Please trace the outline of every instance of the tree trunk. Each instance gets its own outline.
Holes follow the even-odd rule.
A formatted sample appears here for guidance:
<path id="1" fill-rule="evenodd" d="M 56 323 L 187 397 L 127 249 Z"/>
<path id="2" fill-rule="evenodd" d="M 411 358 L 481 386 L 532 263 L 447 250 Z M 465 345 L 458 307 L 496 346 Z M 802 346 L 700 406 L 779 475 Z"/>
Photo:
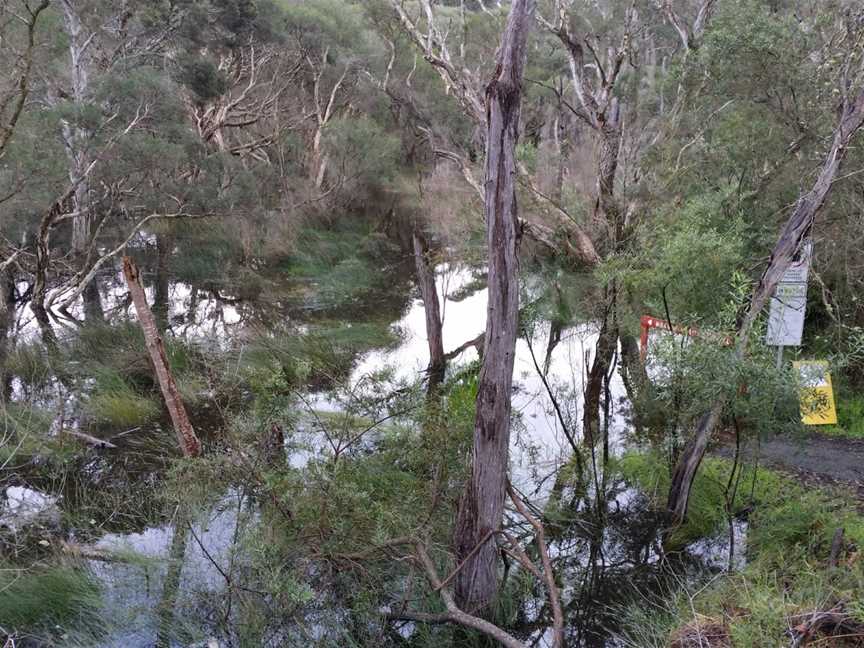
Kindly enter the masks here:
<path id="1" fill-rule="evenodd" d="M 143 331 L 147 348 L 168 410 L 172 420 L 180 447 L 184 455 L 188 457 L 198 456 L 201 451 L 201 446 L 189 419 L 169 366 L 162 339 L 147 301 L 145 292 L 141 283 L 138 268 L 130 257 L 123 257 L 124 275 Z"/>
<path id="2" fill-rule="evenodd" d="M 668 413 L 660 407 L 644 362 L 641 355 L 638 339 L 633 334 L 619 332 L 619 340 L 621 352 L 621 363 L 619 367 L 619 371 L 631 408 L 632 421 L 635 428 L 640 433 L 645 430 L 659 430 L 664 428 L 663 422 L 668 418 Z"/>
<path id="3" fill-rule="evenodd" d="M 620 108 L 617 98 L 613 98 L 606 114 L 607 121 L 602 124 L 599 131 L 600 137 L 597 177 L 597 194 L 595 206 L 595 217 L 609 227 L 613 250 L 617 249 L 623 242 L 626 223 L 623 219 L 621 210 L 615 196 L 615 181 L 618 167 L 622 133 L 621 126 Z"/>
<path id="4" fill-rule="evenodd" d="M 583 434 L 587 443 L 593 443 L 598 438 L 600 430 L 600 409 L 604 383 L 614 355 L 617 349 L 618 335 L 617 320 L 614 313 L 616 306 L 616 291 L 614 283 L 606 290 L 605 305 L 605 310 L 601 327 L 595 347 L 594 357 L 587 377 L 583 407 Z"/>
<path id="5" fill-rule="evenodd" d="M 424 305 L 426 330 L 430 359 L 427 371 L 428 375 L 428 394 L 433 394 L 444 379 L 446 364 L 442 328 L 443 324 L 440 309 L 440 303 L 435 280 L 434 266 L 430 263 L 428 245 L 421 233 L 415 230 L 413 237 L 414 256 L 418 279 L 418 283 Z"/>
<path id="6" fill-rule="evenodd" d="M 86 285 L 82 294 L 84 303 L 85 319 L 88 323 L 104 323 L 105 319 L 103 306 L 98 284 L 99 278 L 97 273 Z"/>
<path id="7" fill-rule="evenodd" d="M 554 351 L 562 339 L 563 325 L 561 321 L 556 315 L 550 321 L 550 331 L 544 358 L 543 371 L 543 376 L 547 375 L 551 366 L 552 358 Z"/>
<path id="8" fill-rule="evenodd" d="M 620 109 L 617 99 L 613 98 L 599 129 L 600 142 L 597 165 L 597 184 L 595 204 L 595 219 L 607 225 L 612 252 L 616 251 L 623 245 L 626 227 L 614 193 L 621 141 L 621 130 Z M 606 297 L 604 317 L 593 360 L 588 376 L 583 407 L 583 433 L 589 444 L 596 438 L 599 431 L 601 395 L 606 374 L 617 345 L 616 288 L 614 283 L 605 287 Z"/>
<path id="9" fill-rule="evenodd" d="M 535 4 L 534 0 L 514 0 L 498 54 L 496 71 L 486 90 L 487 135 L 485 197 L 488 255 L 488 303 L 483 365 L 479 377 L 471 473 L 459 504 L 454 541 L 456 558 L 461 567 L 456 578 L 457 606 L 469 612 L 488 612 L 496 598 L 498 589 L 497 547 L 495 536 L 501 525 L 508 469 L 512 379 L 518 324 L 519 291 L 518 280 L 518 251 L 520 232 L 516 200 L 517 169 L 515 151 L 519 128 L 523 68 Z"/>
<path id="10" fill-rule="evenodd" d="M 8 402 L 11 397 L 11 377 L 6 370 L 6 365 L 8 354 L 9 337 L 15 317 L 15 283 L 13 272 L 8 269 L 0 272 L 0 405 Z"/>
<path id="11" fill-rule="evenodd" d="M 160 333 L 164 335 L 169 326 L 170 304 L 170 280 L 168 263 L 173 249 L 173 237 L 169 234 L 160 234 L 156 236 L 157 260 L 155 277 L 153 313 Z"/>
<path id="12" fill-rule="evenodd" d="M 312 141 L 312 151 L 310 160 L 309 177 L 314 181 L 316 189 L 321 189 L 323 186 L 328 163 L 328 156 L 322 151 L 322 142 L 324 125 L 323 123 L 318 126 Z"/>
<path id="13" fill-rule="evenodd" d="M 78 126 L 63 119 L 62 126 L 63 139 L 69 165 L 68 176 L 71 184 L 74 188 L 73 204 L 76 214 L 72 220 L 72 245 L 74 253 L 81 255 L 85 253 L 89 245 L 90 237 L 90 218 L 88 201 L 89 193 L 89 183 L 85 177 L 91 162 L 88 143 L 90 133 Z M 69 39 L 69 57 L 72 98 L 78 108 L 84 105 L 89 88 L 89 77 L 85 60 L 86 52 L 92 42 L 92 38 L 84 35 L 80 17 L 74 0 L 62 0 L 63 20 L 64 28 Z"/>
<path id="14" fill-rule="evenodd" d="M 791 215 L 784 225 L 771 254 L 768 265 L 753 292 L 747 309 L 736 325 L 735 359 L 739 361 L 745 357 L 753 325 L 804 241 L 809 235 L 816 216 L 826 201 L 847 152 L 850 141 L 864 123 L 864 89 L 853 100 L 846 99 L 843 105 L 841 119 L 834 133 L 832 145 L 815 183 L 810 191 L 799 198 Z M 692 483 L 719 420 L 725 403 L 718 398 L 701 418 L 692 439 L 685 447 L 674 470 L 667 503 L 667 507 L 674 521 L 679 524 L 685 519 Z"/>
<path id="15" fill-rule="evenodd" d="M 47 275 L 50 262 L 50 231 L 53 220 L 52 215 L 56 213 L 58 206 L 56 202 L 51 212 L 42 219 L 35 243 L 35 275 L 33 292 L 31 300 L 31 308 L 42 335 L 43 343 L 50 352 L 55 352 L 57 348 L 57 340 L 45 304 L 47 293 Z"/>

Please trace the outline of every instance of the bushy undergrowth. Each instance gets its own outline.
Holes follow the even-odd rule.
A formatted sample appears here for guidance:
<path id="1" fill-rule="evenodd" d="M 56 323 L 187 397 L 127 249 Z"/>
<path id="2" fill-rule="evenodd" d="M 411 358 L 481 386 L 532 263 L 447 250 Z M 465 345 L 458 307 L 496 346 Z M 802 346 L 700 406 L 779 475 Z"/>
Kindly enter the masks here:
<path id="1" fill-rule="evenodd" d="M 803 613 L 828 609 L 844 601 L 847 613 L 864 622 L 860 592 L 864 591 L 864 564 L 859 558 L 864 542 L 864 519 L 854 507 L 855 500 L 850 495 L 806 487 L 792 478 L 770 470 L 760 469 L 755 473 L 748 467 L 742 477 L 736 506 L 752 505 L 746 543 L 748 562 L 742 571 L 724 574 L 700 586 L 678 588 L 670 601 L 645 601 L 646 609 L 635 606 L 628 611 L 626 646 L 665 646 L 685 632 L 696 632 L 699 626 L 719 628 L 735 648 L 788 645 L 787 631 Z M 674 533 L 675 542 L 680 545 L 717 531 L 724 519 L 724 489 L 732 464 L 724 459 L 705 459 L 691 497 L 687 523 Z M 669 472 L 654 455 L 632 454 L 621 459 L 620 468 L 626 476 L 659 498 L 665 494 Z M 828 564 L 833 538 L 838 529 L 844 529 L 844 547 L 836 567 Z M 647 615 L 647 606 L 659 612 Z"/>
<path id="2" fill-rule="evenodd" d="M 57 566 L 38 566 L 23 571 L 0 561 L 0 627 L 7 632 L 38 636 L 53 633 L 56 627 L 85 628 L 96 628 L 98 622 L 96 611 L 100 603 L 98 588 L 90 577 L 84 572 L 73 568 Z"/>
<path id="3" fill-rule="evenodd" d="M 838 390 L 835 394 L 835 399 L 838 421 L 837 426 L 822 426 L 819 430 L 831 435 L 864 439 L 864 396 L 844 390 Z"/>

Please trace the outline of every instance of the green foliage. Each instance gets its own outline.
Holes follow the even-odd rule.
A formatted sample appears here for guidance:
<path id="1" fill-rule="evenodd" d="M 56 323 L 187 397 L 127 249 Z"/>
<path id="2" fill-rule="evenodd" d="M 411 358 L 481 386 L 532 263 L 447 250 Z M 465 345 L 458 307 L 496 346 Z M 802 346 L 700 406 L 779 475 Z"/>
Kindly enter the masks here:
<path id="1" fill-rule="evenodd" d="M 725 461 L 710 459 L 704 459 L 691 491 L 686 522 L 673 533 L 669 546 L 676 549 L 681 549 L 699 539 L 713 536 L 721 527 L 725 520 L 725 488 L 731 468 Z M 659 507 L 663 505 L 670 483 L 670 471 L 663 458 L 655 454 L 647 453 L 627 453 L 616 462 L 616 467 L 629 484 L 638 488 L 645 494 Z M 745 500 L 746 494 L 739 493 L 738 506 Z"/>
<path id="2" fill-rule="evenodd" d="M 329 47 L 347 52 L 358 46 L 362 48 L 364 43 L 357 37 L 365 32 L 362 14 L 357 5 L 336 0 L 309 0 L 302 2 L 293 2 L 289 0 L 279 0 L 289 30 L 308 43 L 323 49 Z"/>
<path id="3" fill-rule="evenodd" d="M 835 403 L 837 412 L 838 422 L 837 426 L 820 426 L 819 430 L 828 434 L 847 437 L 864 439 L 864 396 L 853 392 L 838 389 L 835 394 Z"/>
<path id="4" fill-rule="evenodd" d="M 180 63 L 178 75 L 178 81 L 188 87 L 202 103 L 216 98 L 225 93 L 228 88 L 228 82 L 224 75 L 213 62 L 202 57 L 190 57 Z"/>
<path id="5" fill-rule="evenodd" d="M 44 345 L 36 343 L 19 344 L 6 358 L 6 370 L 8 374 L 18 376 L 22 382 L 22 387 L 28 395 L 39 392 L 48 388 L 52 385 L 52 377 L 54 371 Z"/>
<path id="6" fill-rule="evenodd" d="M 749 354 L 740 361 L 725 342 L 727 329 L 713 330 L 701 329 L 698 338 L 687 339 L 662 333 L 650 341 L 649 371 L 652 376 L 652 407 L 664 413 L 659 423 L 667 440 L 675 436 L 683 442 L 705 410 L 705 404 L 720 399 L 724 405 L 724 414 L 731 430 L 736 420 L 745 435 L 762 436 L 801 429 L 796 381 L 790 370 L 776 371 L 774 351 L 755 340 Z M 720 313 L 721 321 L 728 315 Z M 757 341 L 762 335 L 753 334 Z"/>
<path id="7" fill-rule="evenodd" d="M 18 403 L 8 403 L 0 408 L 0 466 L 16 457 L 19 462 L 26 457 L 32 457 L 46 450 L 46 444 L 50 441 L 46 432 L 50 430 L 53 419 L 51 413 L 37 406 L 30 406 Z"/>
<path id="8" fill-rule="evenodd" d="M 329 228 L 307 228 L 302 231 L 292 253 L 282 264 L 286 273 L 307 283 L 309 288 L 307 308 L 333 312 L 336 317 L 345 317 L 345 308 L 360 307 L 365 303 L 374 303 L 393 293 L 392 267 L 396 262 L 396 250 L 392 243 L 375 233 L 369 231 L 368 224 L 358 220 L 353 222 L 349 219 Z"/>
<path id="9" fill-rule="evenodd" d="M 360 353 L 376 348 L 388 347 L 397 343 L 398 335 L 386 322 L 366 322 L 347 324 L 343 322 L 322 320 L 312 325 L 305 332 L 299 333 L 294 332 L 257 338 L 244 350 L 242 360 L 248 369 L 248 377 L 257 396 L 266 404 L 273 398 L 281 402 L 283 395 L 304 385 L 325 386 L 346 378 Z"/>
<path id="10" fill-rule="evenodd" d="M 849 501 L 847 493 L 831 494 L 817 490 L 806 488 L 787 479 L 780 481 L 780 488 L 765 499 L 765 505 L 756 510 L 748 537 L 748 541 L 755 555 L 764 561 L 774 560 L 779 566 L 787 562 L 789 549 L 802 553 L 807 559 L 825 561 L 828 557 L 833 536 L 837 528 L 845 528 L 845 538 L 857 547 L 864 547 L 864 520 Z"/>
<path id="11" fill-rule="evenodd" d="M 644 248 L 649 254 L 645 267 L 641 264 L 625 275 L 631 290 L 641 296 L 652 313 L 665 318 L 667 305 L 674 322 L 718 322 L 720 313 L 726 305 L 734 274 L 745 262 L 744 220 L 740 214 L 729 214 L 725 194 L 717 192 L 694 197 L 673 211 L 666 212 L 659 224 L 655 223 L 644 232 L 649 239 Z M 665 292 L 666 303 L 662 300 Z"/>
<path id="12" fill-rule="evenodd" d="M 398 138 L 390 134 L 374 120 L 367 117 L 346 117 L 332 121 L 325 129 L 325 145 L 345 181 L 353 185 L 368 186 L 386 188 L 393 179 L 399 167 L 400 144 Z"/>

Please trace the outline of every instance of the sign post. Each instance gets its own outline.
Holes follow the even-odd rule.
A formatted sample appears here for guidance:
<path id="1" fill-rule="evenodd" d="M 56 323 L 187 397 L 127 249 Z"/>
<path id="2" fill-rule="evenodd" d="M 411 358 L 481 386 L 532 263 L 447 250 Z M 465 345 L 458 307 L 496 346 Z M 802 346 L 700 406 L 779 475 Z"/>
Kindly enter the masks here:
<path id="1" fill-rule="evenodd" d="M 801 346 L 806 307 L 807 284 L 812 251 L 812 243 L 808 241 L 803 244 L 796 257 L 779 282 L 771 299 L 770 306 L 766 344 L 778 347 L 778 365 L 782 364 L 782 347 L 787 346 Z"/>

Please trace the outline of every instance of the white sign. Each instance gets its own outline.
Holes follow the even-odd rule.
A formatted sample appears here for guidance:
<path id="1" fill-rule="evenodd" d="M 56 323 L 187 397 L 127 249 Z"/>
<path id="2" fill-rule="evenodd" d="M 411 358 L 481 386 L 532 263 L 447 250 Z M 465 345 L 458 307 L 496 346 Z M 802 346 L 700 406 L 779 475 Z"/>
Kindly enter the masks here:
<path id="1" fill-rule="evenodd" d="M 776 346 L 801 346 L 806 307 L 807 284 L 812 250 L 812 243 L 808 241 L 802 247 L 790 266 L 785 272 L 771 299 L 766 344 Z"/>

